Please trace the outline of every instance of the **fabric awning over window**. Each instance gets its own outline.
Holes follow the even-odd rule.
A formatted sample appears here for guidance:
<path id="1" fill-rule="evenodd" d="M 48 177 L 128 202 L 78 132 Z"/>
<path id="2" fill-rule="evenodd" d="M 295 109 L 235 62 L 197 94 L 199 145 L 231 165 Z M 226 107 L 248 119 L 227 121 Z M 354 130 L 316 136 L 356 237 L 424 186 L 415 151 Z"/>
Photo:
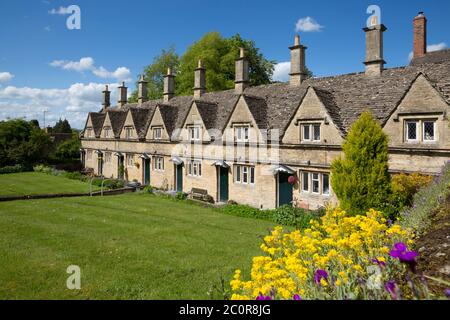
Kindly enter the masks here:
<path id="1" fill-rule="evenodd" d="M 292 175 L 296 173 L 296 171 L 284 165 L 277 165 L 279 166 L 275 166 L 273 170 L 274 175 L 275 175 L 281 172 L 281 173 L 285 173 L 290 174 Z"/>
<path id="2" fill-rule="evenodd" d="M 216 166 L 222 167 L 224 168 L 228 168 L 230 167 L 225 161 L 221 160 L 217 161 L 216 161 L 211 165 Z"/>
<path id="3" fill-rule="evenodd" d="M 184 162 L 181 158 L 177 156 L 173 156 L 170 161 L 177 165 L 183 164 Z"/>
<path id="4" fill-rule="evenodd" d="M 144 153 L 139 157 L 146 160 L 150 159 L 150 156 L 146 153 Z"/>

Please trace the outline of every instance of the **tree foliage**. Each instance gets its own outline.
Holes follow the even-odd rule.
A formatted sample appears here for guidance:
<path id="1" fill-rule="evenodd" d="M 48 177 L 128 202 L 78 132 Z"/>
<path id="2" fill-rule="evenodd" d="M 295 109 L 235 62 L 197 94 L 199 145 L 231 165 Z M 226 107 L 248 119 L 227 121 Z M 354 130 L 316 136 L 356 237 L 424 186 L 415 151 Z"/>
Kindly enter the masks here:
<path id="1" fill-rule="evenodd" d="M 72 131 L 71 127 L 67 119 L 61 120 L 63 119 L 59 119 L 59 120 L 52 129 L 52 133 L 71 133 Z"/>
<path id="2" fill-rule="evenodd" d="M 144 70 L 148 84 L 149 99 L 154 99 L 161 98 L 163 91 L 163 77 L 166 73 L 169 66 L 173 68 L 176 72 L 176 95 L 190 95 L 193 93 L 194 79 L 194 71 L 198 65 L 198 60 L 202 59 L 203 65 L 206 69 L 206 90 L 209 92 L 230 89 L 234 87 L 235 73 L 235 61 L 239 56 L 239 48 L 244 47 L 250 67 L 249 76 L 251 86 L 271 83 L 275 62 L 266 59 L 257 47 L 253 41 L 244 39 L 238 34 L 228 38 L 224 38 L 217 32 L 211 32 L 206 34 L 198 41 L 192 44 L 184 54 L 180 57 L 175 53 L 174 47 L 168 50 L 164 50 L 156 57 L 151 65 L 147 66 Z M 137 102 L 137 91 L 134 91 L 129 102 Z"/>
<path id="3" fill-rule="evenodd" d="M 56 157 L 60 160 L 70 160 L 79 159 L 80 155 L 81 142 L 79 138 L 78 132 L 74 132 L 72 136 L 72 139 L 65 141 L 58 145 L 58 146 L 55 153 Z"/>
<path id="4" fill-rule="evenodd" d="M 333 189 L 340 201 L 341 207 L 353 214 L 364 212 L 371 208 L 383 211 L 388 206 L 389 199 L 391 192 L 391 179 L 388 169 L 388 138 L 378 123 L 373 117 L 370 112 L 365 112 L 361 116 L 352 126 L 343 145 L 343 149 L 345 157 L 334 161 L 332 165 L 332 175 L 331 180 Z"/>
<path id="5" fill-rule="evenodd" d="M 22 119 L 13 119 L 15 120 L 0 121 L 0 167 L 18 165 L 18 164 L 25 165 L 34 164 L 47 157 L 51 147 L 51 141 L 49 136 L 44 131 L 37 127 L 34 121 L 28 122 Z"/>

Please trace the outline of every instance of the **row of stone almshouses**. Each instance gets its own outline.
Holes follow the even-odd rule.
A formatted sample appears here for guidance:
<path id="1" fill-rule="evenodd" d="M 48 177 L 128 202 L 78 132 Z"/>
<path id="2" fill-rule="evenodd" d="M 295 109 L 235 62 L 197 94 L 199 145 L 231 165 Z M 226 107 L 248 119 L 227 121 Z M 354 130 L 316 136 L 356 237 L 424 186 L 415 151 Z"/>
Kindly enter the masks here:
<path id="1" fill-rule="evenodd" d="M 85 168 L 93 168 L 95 173 L 107 177 L 138 181 L 158 188 L 188 192 L 195 188 L 206 190 L 218 203 L 230 200 L 264 209 L 272 208 L 289 203 L 311 209 L 338 202 L 330 185 L 330 167 L 333 160 L 341 156 L 342 144 L 350 126 L 364 110 L 369 110 L 377 118 L 390 139 L 390 171 L 395 172 L 418 172 L 437 174 L 450 158 L 450 131 L 448 117 L 450 110 L 450 51 L 427 53 L 423 44 L 426 40 L 419 31 L 427 25 L 423 14 L 414 19 L 414 59 L 408 67 L 384 69 L 382 37 L 385 26 L 375 26 L 366 29 L 366 72 L 326 78 L 305 79 L 305 47 L 300 44 L 298 36 L 291 50 L 291 82 L 255 87 L 248 87 L 248 63 L 242 51 L 236 62 L 236 89 L 230 91 L 205 93 L 205 71 L 201 64 L 195 72 L 194 97 L 174 97 L 174 77 L 170 70 L 165 78 L 163 101 L 146 101 L 146 81 L 142 77 L 139 83 L 139 104 L 126 104 L 126 86 L 119 87 L 119 105 L 111 109 L 108 88 L 104 92 L 104 107 L 101 112 L 89 114 L 82 136 L 82 157 Z"/>

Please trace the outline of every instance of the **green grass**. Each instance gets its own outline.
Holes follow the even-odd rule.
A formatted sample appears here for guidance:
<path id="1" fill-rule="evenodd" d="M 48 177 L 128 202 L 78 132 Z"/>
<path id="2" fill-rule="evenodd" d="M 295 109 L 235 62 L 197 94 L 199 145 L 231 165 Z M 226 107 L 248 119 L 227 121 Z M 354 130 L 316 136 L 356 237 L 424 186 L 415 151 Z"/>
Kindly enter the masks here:
<path id="1" fill-rule="evenodd" d="M 73 180 L 63 177 L 35 172 L 24 172 L 26 173 L 3 174 L 0 175 L 0 196 L 38 195 L 43 194 L 68 193 L 85 193 L 89 192 L 89 184 L 81 181 Z M 98 187 L 93 186 L 92 190 L 98 190 Z"/>
<path id="2" fill-rule="evenodd" d="M 260 237 L 266 235 L 273 224 L 265 221 L 226 215 L 210 208 L 141 193 L 99 198 L 77 198 L 19 201 L 0 203 L 0 299 L 208 299 L 208 292 L 213 285 L 218 285 L 222 276 L 228 284 L 235 269 L 239 268 L 248 274 L 252 257 L 259 254 Z M 69 265 L 78 265 L 81 269 L 81 290 L 70 291 L 66 287 L 66 270 Z"/>

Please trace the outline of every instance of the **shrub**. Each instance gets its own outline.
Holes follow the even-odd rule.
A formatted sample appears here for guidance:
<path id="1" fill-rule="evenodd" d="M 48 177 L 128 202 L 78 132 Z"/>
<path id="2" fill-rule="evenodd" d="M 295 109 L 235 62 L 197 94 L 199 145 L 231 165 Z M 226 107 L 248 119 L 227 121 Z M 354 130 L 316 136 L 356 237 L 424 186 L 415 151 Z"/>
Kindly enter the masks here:
<path id="1" fill-rule="evenodd" d="M 302 231 L 284 232 L 282 227 L 275 228 L 270 235 L 265 237 L 261 249 L 265 255 L 254 257 L 250 279 L 245 281 L 240 270 L 236 270 L 234 277 L 230 284 L 233 292 L 232 299 L 305 299 L 391 299 L 400 297 L 400 286 L 392 282 L 393 279 L 398 279 L 406 273 L 410 264 L 406 264 L 407 258 L 412 263 L 414 258 L 403 243 L 411 244 L 410 234 L 398 225 L 388 226 L 381 212 L 370 210 L 364 215 L 350 216 L 340 209 L 331 209 L 318 221 L 311 221 L 311 227 Z M 413 294 L 407 288 L 404 294 Z M 393 258 L 397 252 L 397 258 Z M 398 257 L 402 258 L 403 264 Z"/>
<path id="2" fill-rule="evenodd" d="M 389 198 L 391 191 L 391 179 L 388 170 L 388 136 L 383 132 L 381 127 L 369 112 L 364 112 L 361 116 L 352 126 L 343 145 L 343 149 L 345 158 L 335 160 L 332 164 L 332 171 L 331 180 L 333 189 L 337 196 L 343 209 L 348 211 L 351 214 L 356 214 L 360 212 L 366 212 L 368 209 L 373 208 L 383 211 L 386 206 L 389 202 Z"/>
<path id="3" fill-rule="evenodd" d="M 81 180 L 82 174 L 79 172 L 65 172 L 63 176 L 66 178 L 73 180 Z"/>
<path id="4" fill-rule="evenodd" d="M 422 188 L 428 186 L 433 180 L 433 176 L 425 175 L 417 173 L 414 173 L 410 175 L 404 174 L 395 175 L 392 179 L 392 192 L 393 204 L 399 213 L 404 207 L 408 207 L 412 206 L 413 198 L 416 193 Z"/>
<path id="5" fill-rule="evenodd" d="M 30 167 L 30 166 L 18 164 L 18 165 L 11 166 L 7 166 L 0 168 L 0 174 L 21 173 L 20 172 L 32 171 Z"/>
<path id="6" fill-rule="evenodd" d="M 177 192 L 175 196 L 176 199 L 179 200 L 186 200 L 187 198 L 187 194 L 183 192 Z"/>
<path id="7" fill-rule="evenodd" d="M 224 207 L 220 209 L 223 213 L 235 216 L 253 218 L 261 219 L 266 220 L 273 221 L 273 212 L 267 210 L 263 211 L 246 205 L 242 205 L 233 204 L 225 206 Z"/>
<path id="8" fill-rule="evenodd" d="M 151 186 L 147 186 L 143 188 L 142 192 L 146 194 L 153 194 L 154 192 L 154 188 Z"/>

